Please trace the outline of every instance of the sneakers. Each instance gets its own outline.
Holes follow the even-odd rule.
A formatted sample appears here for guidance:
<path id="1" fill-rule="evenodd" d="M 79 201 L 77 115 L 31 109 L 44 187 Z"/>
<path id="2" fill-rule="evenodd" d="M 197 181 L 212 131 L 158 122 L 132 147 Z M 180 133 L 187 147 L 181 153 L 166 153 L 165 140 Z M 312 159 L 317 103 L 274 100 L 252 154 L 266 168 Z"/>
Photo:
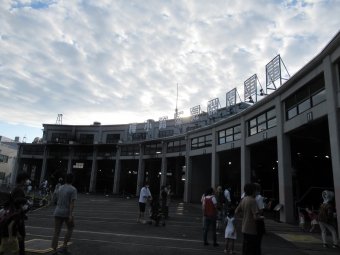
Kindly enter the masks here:
<path id="1" fill-rule="evenodd" d="M 328 244 L 323 244 L 323 247 L 328 248 L 329 247 Z"/>
<path id="2" fill-rule="evenodd" d="M 146 224 L 146 221 L 144 220 L 140 222 L 143 224 Z"/>
<path id="3" fill-rule="evenodd" d="M 340 247 L 339 246 L 334 244 L 333 247 L 333 248 L 338 249 L 340 249 Z"/>

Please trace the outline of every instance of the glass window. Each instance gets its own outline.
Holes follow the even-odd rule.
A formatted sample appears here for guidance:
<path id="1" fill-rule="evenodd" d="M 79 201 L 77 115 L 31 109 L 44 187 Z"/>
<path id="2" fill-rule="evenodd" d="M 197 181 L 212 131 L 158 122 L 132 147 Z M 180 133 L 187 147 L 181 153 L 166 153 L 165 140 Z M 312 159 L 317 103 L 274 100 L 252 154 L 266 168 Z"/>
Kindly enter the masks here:
<path id="1" fill-rule="evenodd" d="M 323 75 L 310 84 L 310 93 L 313 94 L 325 88 L 324 76 Z"/>
<path id="2" fill-rule="evenodd" d="M 250 131 L 250 135 L 253 135 L 257 133 L 257 127 L 253 127 L 255 128 L 251 128 Z"/>
<path id="3" fill-rule="evenodd" d="M 267 115 L 263 114 L 257 117 L 257 123 L 261 123 L 266 121 L 266 116 Z"/>
<path id="4" fill-rule="evenodd" d="M 237 141 L 235 140 L 240 140 L 241 138 L 241 133 L 238 133 L 234 135 L 234 140 Z"/>
<path id="5" fill-rule="evenodd" d="M 266 123 L 266 122 L 259 125 L 258 126 L 258 132 L 261 132 L 267 129 L 266 127 Z"/>
<path id="6" fill-rule="evenodd" d="M 297 109 L 295 106 L 294 108 L 288 111 L 288 115 L 287 118 L 290 119 L 296 116 L 297 114 Z"/>
<path id="7" fill-rule="evenodd" d="M 226 142 L 232 142 L 233 140 L 233 135 L 229 136 L 226 137 Z"/>
<path id="8" fill-rule="evenodd" d="M 312 102 L 313 106 L 314 106 L 326 100 L 326 95 L 325 90 L 322 91 L 312 97 Z"/>
<path id="9" fill-rule="evenodd" d="M 219 139 L 219 144 L 223 144 L 226 143 L 225 138 L 225 137 Z"/>
<path id="10" fill-rule="evenodd" d="M 211 147 L 211 134 L 208 135 L 204 136 L 202 136 L 197 138 L 193 138 L 191 141 L 191 148 L 192 150 L 200 148 L 209 147 Z M 184 149 L 186 147 L 183 147 L 183 151 Z"/>
<path id="11" fill-rule="evenodd" d="M 309 109 L 310 107 L 310 99 L 307 100 L 302 103 L 298 105 L 298 108 L 299 114 Z"/>
<path id="12" fill-rule="evenodd" d="M 285 101 L 285 105 L 286 109 L 289 109 L 297 104 L 296 103 L 295 95 L 293 95 L 293 96 L 289 98 Z"/>
<path id="13" fill-rule="evenodd" d="M 296 97 L 297 103 L 298 103 L 305 100 L 305 99 L 309 97 L 309 90 L 308 86 L 306 86 L 296 93 Z"/>
<path id="14" fill-rule="evenodd" d="M 219 137 L 224 137 L 225 135 L 225 130 L 219 132 Z"/>
<path id="15" fill-rule="evenodd" d="M 268 128 L 268 129 L 272 127 L 276 126 L 276 118 L 272 119 L 268 121 L 268 126 L 267 124 Z"/>
<path id="16" fill-rule="evenodd" d="M 256 119 L 252 119 L 250 122 L 250 127 L 252 127 L 256 126 L 257 122 L 256 124 Z"/>
<path id="17" fill-rule="evenodd" d="M 276 109 L 275 108 L 267 112 L 267 119 L 270 119 L 276 116 Z"/>
<path id="18" fill-rule="evenodd" d="M 237 126 L 235 126 L 234 129 L 234 133 L 238 133 L 241 132 L 241 126 L 239 125 Z"/>
<path id="19" fill-rule="evenodd" d="M 226 130 L 226 136 L 232 135 L 233 133 L 233 128 L 230 128 Z"/>

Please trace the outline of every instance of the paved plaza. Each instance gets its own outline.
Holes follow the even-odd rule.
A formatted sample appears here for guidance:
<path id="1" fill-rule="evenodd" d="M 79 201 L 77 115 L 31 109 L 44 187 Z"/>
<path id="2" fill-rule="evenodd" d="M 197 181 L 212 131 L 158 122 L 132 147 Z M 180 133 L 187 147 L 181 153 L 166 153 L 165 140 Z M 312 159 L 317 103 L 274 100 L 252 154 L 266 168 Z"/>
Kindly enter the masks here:
<path id="1" fill-rule="evenodd" d="M 75 205 L 75 221 L 76 225 L 69 249 L 74 255 L 87 254 L 91 255 L 108 254 L 146 254 L 150 255 L 157 254 L 181 255 L 188 254 L 218 254 L 223 253 L 225 240 L 223 229 L 217 237 L 219 247 L 212 247 L 212 234 L 210 229 L 208 237 L 209 246 L 203 246 L 202 213 L 200 204 L 182 203 L 180 199 L 175 199 L 170 207 L 169 213 L 170 217 L 166 222 L 165 227 L 137 223 L 138 209 L 138 198 L 126 198 L 115 196 L 105 196 L 101 194 L 92 195 L 83 193 L 78 195 Z M 340 251 L 330 248 L 326 249 L 322 247 L 321 234 L 300 233 L 297 226 L 274 222 L 272 215 L 268 215 L 266 222 L 267 235 L 263 239 L 263 254 L 287 255 L 320 254 L 339 254 Z M 53 218 L 54 204 L 29 213 L 29 219 L 26 223 L 27 241 L 35 239 L 51 240 L 53 233 L 54 222 Z M 239 223 L 235 250 L 241 255 L 242 234 Z M 65 226 L 60 236 L 65 235 Z M 331 245 L 331 239 L 329 235 L 329 242 Z M 26 254 L 38 254 L 32 252 Z"/>

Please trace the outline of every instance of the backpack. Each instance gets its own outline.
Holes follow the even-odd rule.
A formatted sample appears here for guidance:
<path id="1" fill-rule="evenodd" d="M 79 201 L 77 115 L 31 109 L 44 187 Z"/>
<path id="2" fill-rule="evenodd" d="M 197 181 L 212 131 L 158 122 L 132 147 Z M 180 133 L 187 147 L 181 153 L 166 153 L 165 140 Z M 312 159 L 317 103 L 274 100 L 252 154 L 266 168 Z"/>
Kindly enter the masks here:
<path id="1" fill-rule="evenodd" d="M 218 196 L 219 202 L 222 203 L 226 203 L 227 202 L 226 197 L 225 197 L 223 192 L 220 192 Z"/>

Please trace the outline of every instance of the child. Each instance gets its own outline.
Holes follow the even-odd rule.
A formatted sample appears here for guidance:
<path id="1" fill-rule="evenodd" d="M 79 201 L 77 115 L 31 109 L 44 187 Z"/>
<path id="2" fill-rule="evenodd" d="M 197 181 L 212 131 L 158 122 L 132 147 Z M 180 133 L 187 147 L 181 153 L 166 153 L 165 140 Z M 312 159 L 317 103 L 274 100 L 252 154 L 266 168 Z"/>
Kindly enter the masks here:
<path id="1" fill-rule="evenodd" d="M 306 207 L 306 211 L 307 211 L 309 216 L 311 220 L 311 227 L 312 227 L 310 231 L 308 232 L 313 233 L 315 228 L 318 223 L 316 219 L 317 217 L 317 216 L 311 209 L 311 207 Z"/>
<path id="2" fill-rule="evenodd" d="M 8 215 L 9 208 L 11 203 L 8 201 L 6 201 L 3 205 L 3 207 L 0 211 L 0 217 L 4 217 L 7 213 Z"/>
<path id="3" fill-rule="evenodd" d="M 304 229 L 305 222 L 305 218 L 304 214 L 300 212 L 299 215 L 299 222 L 300 232 L 305 232 L 305 227 Z"/>
<path id="4" fill-rule="evenodd" d="M 18 240 L 23 239 L 20 235 L 17 230 L 18 230 L 22 223 L 22 219 L 21 212 L 25 209 L 27 201 L 25 198 L 17 198 L 14 202 L 14 211 L 4 224 L 1 230 L 2 234 L 2 236 L 0 248 L 0 255 L 4 254 L 6 250 L 9 250 L 12 254 L 17 255 L 19 255 L 19 245 Z"/>
<path id="5" fill-rule="evenodd" d="M 236 228 L 236 221 L 234 217 L 235 211 L 235 209 L 234 208 L 230 208 L 228 211 L 228 215 L 225 219 L 225 222 L 224 222 L 226 226 L 225 235 L 226 241 L 224 253 L 227 253 L 228 249 L 228 245 L 230 241 L 231 247 L 230 254 L 236 254 L 236 252 L 234 250 L 234 241 L 235 241 L 237 237 Z"/>

